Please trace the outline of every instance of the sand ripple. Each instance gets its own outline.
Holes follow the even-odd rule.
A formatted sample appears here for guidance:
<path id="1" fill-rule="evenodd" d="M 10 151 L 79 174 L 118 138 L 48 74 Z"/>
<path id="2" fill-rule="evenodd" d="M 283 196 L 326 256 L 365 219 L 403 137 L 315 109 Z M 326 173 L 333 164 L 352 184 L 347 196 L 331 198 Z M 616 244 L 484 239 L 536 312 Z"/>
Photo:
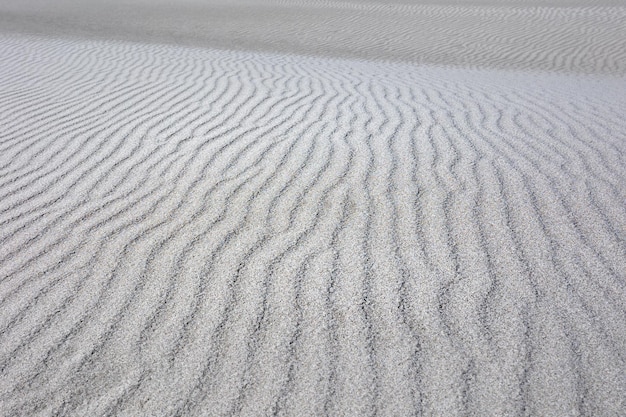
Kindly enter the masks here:
<path id="1" fill-rule="evenodd" d="M 623 79 L 429 68 L 407 65 L 94 41 L 73 41 L 2 35 L 0 47 L 0 413 L 8 415 L 620 415 L 626 411 L 626 204 L 626 91 Z"/>

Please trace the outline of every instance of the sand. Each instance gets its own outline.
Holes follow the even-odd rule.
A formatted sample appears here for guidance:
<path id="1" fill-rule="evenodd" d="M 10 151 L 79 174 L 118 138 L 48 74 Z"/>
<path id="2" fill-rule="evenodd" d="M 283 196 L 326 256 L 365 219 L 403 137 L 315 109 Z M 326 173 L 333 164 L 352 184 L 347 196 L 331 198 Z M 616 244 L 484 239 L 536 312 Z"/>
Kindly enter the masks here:
<path id="1" fill-rule="evenodd" d="M 137 1 L 114 5 L 6 1 L 0 7 L 0 273 L 0 415 L 245 416 L 409 416 L 617 416 L 626 415 L 626 91 L 623 17 L 626 9 L 607 3 L 585 8 L 574 2 L 435 3 L 331 1 L 181 4 L 179 9 Z M 441 44 L 464 38 L 468 43 L 460 50 L 436 51 Z M 534 43 L 518 25 L 541 28 Z M 327 24 L 345 27 L 345 37 L 321 30 Z M 257 23 L 237 32 L 243 18 Z M 377 21 L 381 31 L 363 35 Z M 409 30 L 411 22 L 427 26 Z M 432 39 L 417 37 L 432 30 Z"/>
<path id="2" fill-rule="evenodd" d="M 114 39 L 173 44 L 323 56 L 409 61 L 420 64 L 459 65 L 466 67 L 562 71 L 595 74 L 626 74 L 626 8 L 622 0 L 430 0 L 422 2 L 405 0 L 203 0 L 3 0 L 0 4 L 0 28 L 16 32 L 110 40 Z"/>

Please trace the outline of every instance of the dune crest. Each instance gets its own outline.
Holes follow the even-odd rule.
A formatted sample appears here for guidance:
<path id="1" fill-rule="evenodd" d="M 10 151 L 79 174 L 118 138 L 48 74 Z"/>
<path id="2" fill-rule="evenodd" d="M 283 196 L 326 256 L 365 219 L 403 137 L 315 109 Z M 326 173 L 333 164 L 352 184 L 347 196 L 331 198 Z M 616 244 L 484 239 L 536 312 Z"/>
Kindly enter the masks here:
<path id="1" fill-rule="evenodd" d="M 620 0 L 431 0 L 423 1 L 397 0 L 144 0 L 5 0 L 0 3 L 0 27 L 2 31 L 55 36 L 145 42 L 279 53 L 398 61 L 429 65 L 444 65 L 515 70 L 534 70 L 626 76 L 626 5 Z"/>

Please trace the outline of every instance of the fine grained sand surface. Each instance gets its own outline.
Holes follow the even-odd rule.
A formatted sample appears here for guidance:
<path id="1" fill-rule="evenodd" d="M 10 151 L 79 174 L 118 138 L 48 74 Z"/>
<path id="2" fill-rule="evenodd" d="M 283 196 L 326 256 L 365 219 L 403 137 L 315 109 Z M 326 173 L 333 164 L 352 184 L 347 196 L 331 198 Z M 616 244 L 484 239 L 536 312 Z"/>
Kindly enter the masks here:
<path id="1" fill-rule="evenodd" d="M 435 10 L 446 28 L 446 13 L 512 13 L 546 29 L 532 44 L 512 25 L 467 35 L 476 49 L 450 53 L 450 61 L 427 58 L 439 41 L 405 37 L 406 55 L 395 56 L 380 45 L 362 49 L 358 20 L 344 22 L 354 32 L 343 59 L 340 50 L 309 51 L 316 34 L 278 52 L 286 26 L 264 31 L 254 49 L 243 41 L 230 50 L 204 26 L 182 28 L 197 35 L 191 46 L 172 45 L 167 24 L 138 19 L 136 32 L 123 32 L 131 17 L 109 22 L 95 11 L 69 14 L 44 9 L 30 13 L 42 2 L 5 2 L 0 7 L 0 170 L 0 414 L 10 416 L 191 415 L 382 416 L 622 416 L 626 414 L 626 88 L 623 41 L 623 23 L 624 7 L 580 7 L 572 1 L 537 8 L 510 1 L 502 5 L 379 3 L 349 1 L 273 2 L 274 6 L 317 8 L 325 16 L 335 10 L 363 10 L 383 20 L 393 10 L 401 27 L 424 10 Z M 388 26 L 377 35 L 383 45 L 400 45 Z M 511 39 L 511 55 L 498 53 L 500 39 Z M 579 33 L 558 41 L 549 31 Z M 558 15 L 583 19 L 567 26 Z M 68 26 L 74 18 L 88 23 L 78 29 Z M 136 0 L 130 8 L 154 10 Z M 55 2 L 63 10 L 73 10 L 69 2 Z M 174 12 L 166 23 L 182 18 Z"/>
<path id="2" fill-rule="evenodd" d="M 512 69 L 566 70 L 582 73 L 626 74 L 626 5 L 623 0 L 432 0 L 422 2 L 403 0 L 203 0 L 4 0 L 0 4 L 0 28 L 11 31 L 65 36 L 129 40 L 241 49 L 329 56 L 410 61 L 414 63 Z"/>

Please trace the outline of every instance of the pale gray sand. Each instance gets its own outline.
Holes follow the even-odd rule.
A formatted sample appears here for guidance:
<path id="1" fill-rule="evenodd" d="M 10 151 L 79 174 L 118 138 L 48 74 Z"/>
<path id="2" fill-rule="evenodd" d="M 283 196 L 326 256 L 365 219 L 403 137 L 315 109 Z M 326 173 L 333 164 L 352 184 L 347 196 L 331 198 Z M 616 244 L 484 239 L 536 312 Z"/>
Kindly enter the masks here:
<path id="1" fill-rule="evenodd" d="M 563 70 L 587 73 L 626 74 L 626 5 L 623 0 L 584 1 L 580 0 L 547 0 L 542 2 L 522 0 L 445 0 L 438 2 L 331 0 L 108 0 L 5 0 L 0 3 L 0 29 L 43 34 L 195 45 L 232 49 L 258 50 L 329 56 L 410 61 L 416 63 L 517 69 Z"/>
<path id="2" fill-rule="evenodd" d="M 98 40 L 107 33 L 96 30 L 76 39 L 18 35 L 6 27 L 0 38 L 0 415 L 87 416 L 114 415 L 457 416 L 621 416 L 626 414 L 626 85 L 620 60 L 616 52 L 594 54 L 588 49 L 552 54 L 549 67 L 570 73 L 453 68 Z M 523 68 L 537 68 L 527 47 Z M 516 61 L 509 57 L 490 66 L 510 67 Z M 591 26 L 579 28 L 601 35 L 606 28 Z M 605 16 L 612 25 L 622 17 L 616 13 Z M 575 75 L 593 68 L 604 75 Z M 358 41 L 348 55 L 359 56 Z"/>

